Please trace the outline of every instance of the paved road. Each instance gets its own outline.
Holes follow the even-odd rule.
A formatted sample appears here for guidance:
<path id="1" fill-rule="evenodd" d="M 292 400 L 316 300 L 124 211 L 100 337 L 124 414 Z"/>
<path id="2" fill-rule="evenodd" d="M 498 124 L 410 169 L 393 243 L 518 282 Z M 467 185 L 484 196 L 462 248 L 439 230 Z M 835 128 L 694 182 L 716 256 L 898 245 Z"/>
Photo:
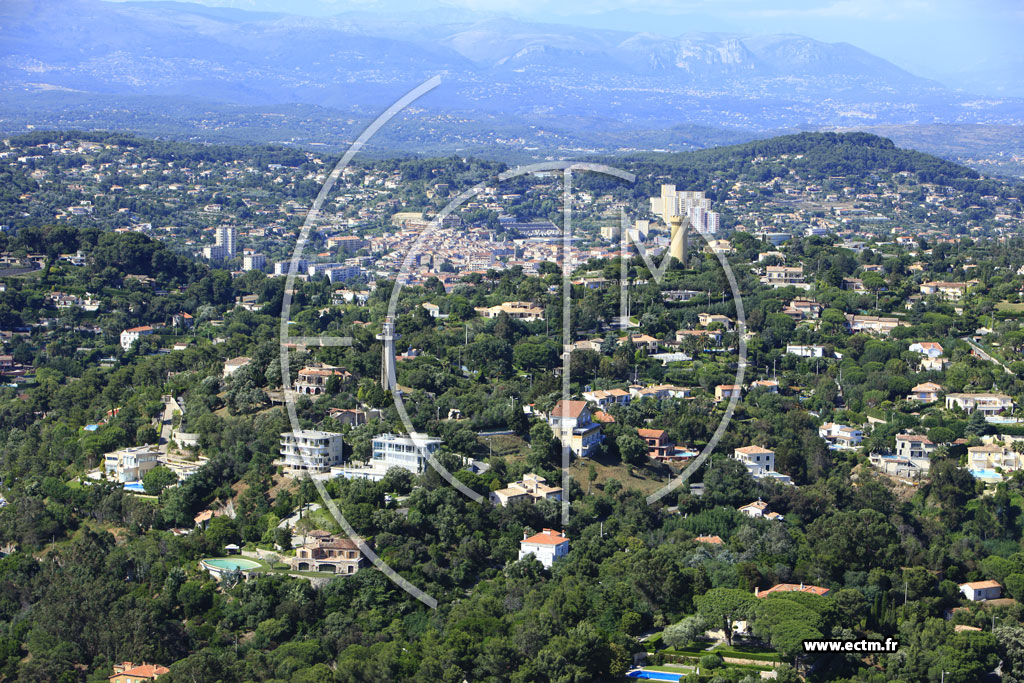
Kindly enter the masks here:
<path id="1" fill-rule="evenodd" d="M 282 520 L 278 525 L 279 528 L 294 527 L 300 518 L 298 511 L 292 515 Z M 306 506 L 304 515 L 322 508 L 319 503 L 313 503 Z"/>
<path id="2" fill-rule="evenodd" d="M 161 421 L 161 428 L 158 447 L 158 450 L 165 455 L 167 454 L 170 444 L 173 429 L 174 415 L 175 411 L 181 412 L 181 407 L 173 397 L 165 405 Z"/>
<path id="3" fill-rule="evenodd" d="M 969 338 L 969 337 L 965 337 L 961 339 L 966 342 L 973 349 L 977 356 L 987 361 L 992 362 L 1002 367 L 1007 374 L 1014 375 L 1016 374 L 1002 363 L 996 359 L 975 343 Z"/>

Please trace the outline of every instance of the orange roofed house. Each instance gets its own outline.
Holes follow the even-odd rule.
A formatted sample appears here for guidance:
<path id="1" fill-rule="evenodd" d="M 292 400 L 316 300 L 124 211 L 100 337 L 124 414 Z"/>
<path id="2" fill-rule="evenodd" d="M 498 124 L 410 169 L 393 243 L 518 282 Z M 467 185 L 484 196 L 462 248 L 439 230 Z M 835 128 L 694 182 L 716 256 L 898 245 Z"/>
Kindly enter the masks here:
<path id="1" fill-rule="evenodd" d="M 569 550 L 569 541 L 563 532 L 550 529 L 545 529 L 540 533 L 530 536 L 524 532 L 524 537 L 521 543 L 519 554 L 519 560 L 523 559 L 528 555 L 533 554 L 542 565 L 550 569 L 554 562 L 567 554 Z"/>
<path id="2" fill-rule="evenodd" d="M 165 666 L 144 663 L 137 665 L 127 661 L 119 664 L 115 664 L 113 668 L 114 674 L 107 679 L 112 683 L 137 683 L 154 680 L 158 679 L 161 675 L 169 673 L 169 669 Z"/>
<path id="3" fill-rule="evenodd" d="M 718 402 L 731 399 L 734 396 L 740 397 L 742 392 L 742 387 L 738 385 L 717 385 L 715 388 L 715 401 Z"/>
<path id="4" fill-rule="evenodd" d="M 669 442 L 666 430 L 657 429 L 639 428 L 637 431 L 639 436 L 645 441 L 648 449 L 648 456 L 653 459 L 661 460 L 672 455 L 675 447 Z"/>

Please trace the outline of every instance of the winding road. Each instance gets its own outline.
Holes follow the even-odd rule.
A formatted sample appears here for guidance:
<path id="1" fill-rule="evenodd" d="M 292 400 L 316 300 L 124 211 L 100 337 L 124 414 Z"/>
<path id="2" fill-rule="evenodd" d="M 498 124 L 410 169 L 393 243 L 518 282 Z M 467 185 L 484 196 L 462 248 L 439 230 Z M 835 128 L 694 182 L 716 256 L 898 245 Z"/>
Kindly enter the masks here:
<path id="1" fill-rule="evenodd" d="M 1015 375 L 1014 372 L 1001 362 L 993 357 L 987 352 L 968 337 L 960 338 L 969 345 L 978 357 L 982 359 L 996 364 L 1003 368 L 1006 373 L 1011 375 Z"/>

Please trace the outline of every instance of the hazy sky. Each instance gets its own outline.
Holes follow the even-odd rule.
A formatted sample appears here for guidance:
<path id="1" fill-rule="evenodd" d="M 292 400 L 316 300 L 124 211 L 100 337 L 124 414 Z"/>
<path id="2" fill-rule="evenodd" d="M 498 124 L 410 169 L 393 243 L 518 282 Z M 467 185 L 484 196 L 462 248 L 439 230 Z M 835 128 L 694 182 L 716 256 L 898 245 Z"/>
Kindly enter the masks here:
<path id="1" fill-rule="evenodd" d="M 541 21 L 673 35 L 694 31 L 718 31 L 752 33 L 797 33 L 828 42 L 850 42 L 922 76 L 946 78 L 978 68 L 1001 71 L 1003 79 L 1024 77 L 1024 0 L 552 0 L 201 0 L 202 4 L 316 15 L 358 10 L 394 14 L 413 9 L 447 8 L 508 15 L 522 20 Z"/>

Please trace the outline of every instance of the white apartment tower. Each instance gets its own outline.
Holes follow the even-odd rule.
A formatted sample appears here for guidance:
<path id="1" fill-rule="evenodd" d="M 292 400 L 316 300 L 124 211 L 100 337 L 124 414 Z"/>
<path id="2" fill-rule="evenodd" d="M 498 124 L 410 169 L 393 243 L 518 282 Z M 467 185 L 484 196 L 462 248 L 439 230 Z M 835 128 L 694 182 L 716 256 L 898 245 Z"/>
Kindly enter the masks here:
<path id="1" fill-rule="evenodd" d="M 235 255 L 236 249 L 237 232 L 234 227 L 224 226 L 217 226 L 215 234 L 215 246 L 222 246 L 225 258 L 230 258 Z"/>
<path id="2" fill-rule="evenodd" d="M 698 234 L 713 234 L 718 231 L 720 224 L 720 217 L 718 213 L 711 210 L 711 200 L 705 197 L 704 191 L 677 191 L 675 185 L 662 184 L 660 197 L 650 197 L 652 213 L 660 216 L 666 226 L 672 225 L 672 217 L 689 218 L 690 223 Z"/>
<path id="3" fill-rule="evenodd" d="M 226 226 L 218 226 L 215 230 L 215 245 L 203 247 L 203 254 L 204 258 L 214 261 L 220 261 L 232 258 L 235 254 L 236 250 L 237 232 L 235 228 Z"/>

